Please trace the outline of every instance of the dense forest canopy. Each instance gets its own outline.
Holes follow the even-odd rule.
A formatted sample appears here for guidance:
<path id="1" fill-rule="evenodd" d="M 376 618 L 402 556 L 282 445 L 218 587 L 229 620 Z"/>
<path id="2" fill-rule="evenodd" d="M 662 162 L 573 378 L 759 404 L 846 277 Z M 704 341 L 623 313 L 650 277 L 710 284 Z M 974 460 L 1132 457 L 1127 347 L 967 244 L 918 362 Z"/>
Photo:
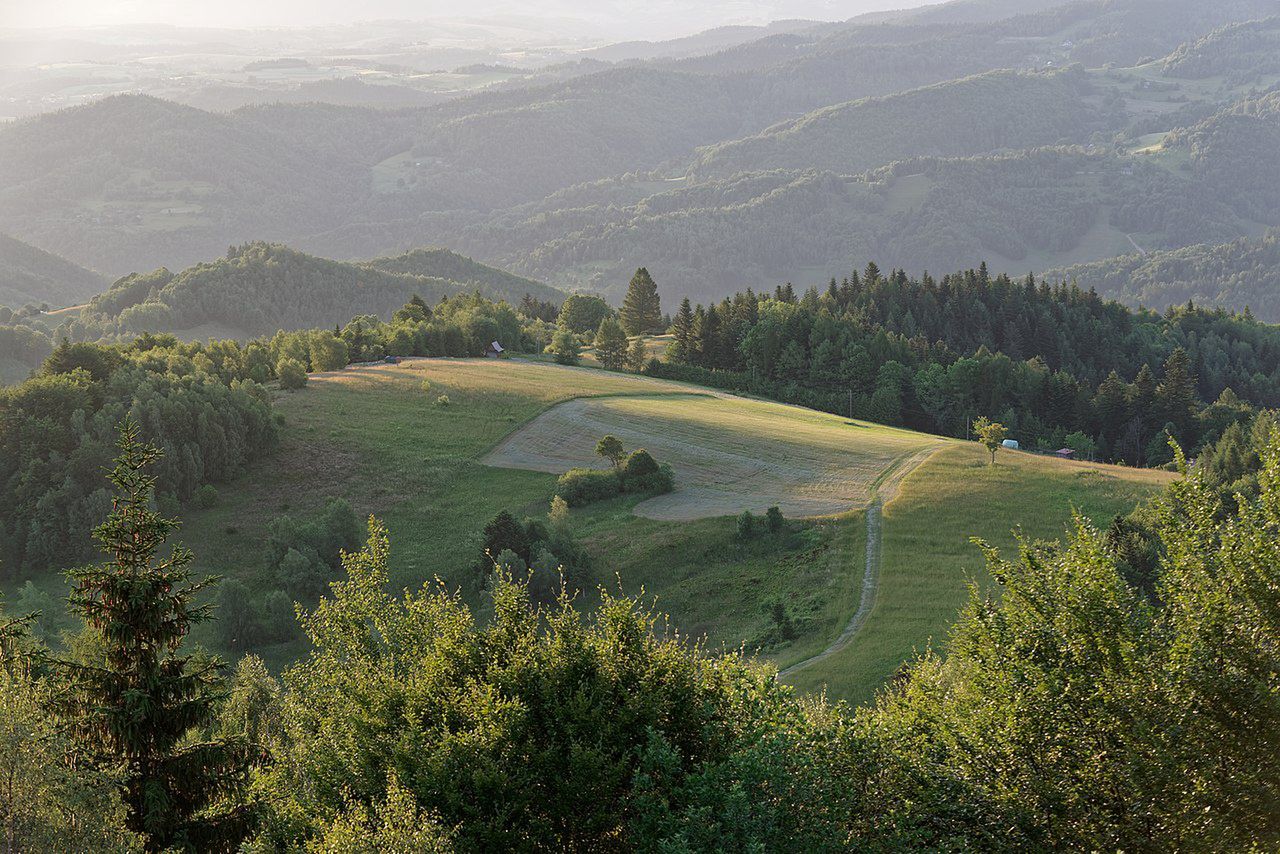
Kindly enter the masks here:
<path id="1" fill-rule="evenodd" d="M 682 305 L 673 322 L 672 365 L 653 365 L 658 373 L 754 391 L 827 411 L 967 438 L 971 421 L 982 414 L 999 418 L 1026 447 L 1062 448 L 1136 465 L 1168 463 L 1170 436 L 1191 449 L 1218 438 L 1231 423 L 1248 421 L 1256 408 L 1280 406 L 1280 330 L 1245 316 L 1187 306 L 1164 313 L 1136 312 L 1077 287 L 990 276 L 985 267 L 935 279 L 926 275 L 914 281 L 899 269 L 884 275 L 876 265 L 798 296 L 790 285 L 759 296 L 748 290 L 705 308 Z"/>
<path id="2" fill-rule="evenodd" d="M 417 250 L 404 255 L 360 263 L 343 263 L 315 257 L 278 245 L 256 243 L 232 248 L 224 258 L 173 274 L 165 269 L 122 277 L 56 333 L 80 339 L 144 332 L 191 330 L 206 326 L 221 330 L 237 330 L 245 336 L 263 335 L 279 329 L 293 330 L 322 326 L 359 314 L 387 317 L 415 294 L 433 303 L 444 297 L 472 291 L 515 304 L 527 294 L 539 299 L 561 299 L 563 294 L 550 287 L 480 264 L 446 250 Z"/>
<path id="3" fill-rule="evenodd" d="M 1261 238 L 1247 238 L 1220 245 L 1200 245 L 1143 255 L 1135 254 L 1049 272 L 1045 277 L 1053 281 L 1064 280 L 1132 306 L 1142 305 L 1155 307 L 1193 302 L 1200 305 L 1220 306 L 1232 312 L 1251 312 L 1253 316 L 1266 323 L 1280 323 L 1280 236 L 1273 232 Z"/>

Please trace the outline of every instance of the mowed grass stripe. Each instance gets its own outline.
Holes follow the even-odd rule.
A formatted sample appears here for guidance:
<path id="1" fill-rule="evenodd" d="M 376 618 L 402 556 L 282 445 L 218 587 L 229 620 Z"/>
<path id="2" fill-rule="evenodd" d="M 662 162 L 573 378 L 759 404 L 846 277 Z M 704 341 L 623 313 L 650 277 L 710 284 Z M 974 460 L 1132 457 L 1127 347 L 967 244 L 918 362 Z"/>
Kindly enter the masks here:
<path id="1" fill-rule="evenodd" d="M 623 396 L 574 400 L 551 409 L 507 439 L 484 460 L 491 465 L 555 473 L 577 466 L 607 466 L 593 453 L 597 438 L 607 433 L 618 436 L 628 448 L 646 448 L 660 460 L 672 464 L 677 476 L 677 491 L 639 504 L 635 512 L 652 519 L 683 520 L 731 515 L 747 510 L 760 511 L 777 504 L 787 516 L 808 517 L 838 514 L 866 506 L 878 482 L 903 458 L 939 442 L 932 437 L 844 419 L 790 406 L 723 395 L 682 395 L 644 398 Z"/>

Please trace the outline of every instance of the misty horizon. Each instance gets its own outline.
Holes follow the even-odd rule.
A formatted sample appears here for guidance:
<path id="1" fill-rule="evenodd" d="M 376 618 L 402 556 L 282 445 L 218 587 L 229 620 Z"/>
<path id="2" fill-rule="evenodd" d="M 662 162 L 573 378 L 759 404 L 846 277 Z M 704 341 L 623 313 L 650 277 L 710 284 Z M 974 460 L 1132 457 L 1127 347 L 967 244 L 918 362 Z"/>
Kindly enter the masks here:
<path id="1" fill-rule="evenodd" d="M 459 14 L 456 4 L 433 0 L 424 3 L 407 0 L 382 0 L 356 5 L 331 0 L 315 3 L 297 2 L 252 3 L 244 0 L 216 5 L 138 0 L 134 2 L 95 3 L 90 0 L 62 0 L 51 4 L 22 0 L 0 7 L 0 32 L 12 37 L 35 36 L 68 31 L 83 34 L 96 30 L 123 30 L 171 27 L 180 30 L 248 31 L 334 28 L 394 22 L 429 23 L 435 21 L 490 27 L 507 23 L 534 25 L 570 38 L 621 41 L 677 38 L 724 26 L 761 26 L 784 20 L 842 21 L 868 13 L 893 11 L 934 5 L 938 0 L 742 0 L 710 3 L 690 9 L 688 4 L 671 1 L 645 4 L 623 0 L 606 3 L 588 3 L 581 0 L 556 0 L 546 3 L 487 0 L 469 4 L 465 14 Z"/>

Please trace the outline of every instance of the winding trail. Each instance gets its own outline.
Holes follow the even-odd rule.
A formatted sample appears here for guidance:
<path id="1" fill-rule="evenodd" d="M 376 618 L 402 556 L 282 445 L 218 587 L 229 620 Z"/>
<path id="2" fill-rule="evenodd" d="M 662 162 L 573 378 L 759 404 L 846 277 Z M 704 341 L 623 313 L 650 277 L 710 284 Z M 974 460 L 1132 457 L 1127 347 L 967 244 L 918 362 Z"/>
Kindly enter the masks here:
<path id="1" fill-rule="evenodd" d="M 878 588 L 882 553 L 883 507 L 894 499 L 904 478 L 922 465 L 945 446 L 932 446 L 902 459 L 884 475 L 878 485 L 876 495 L 866 512 L 867 527 L 865 565 L 859 605 L 844 629 L 834 642 L 821 652 L 781 670 L 777 675 L 778 681 L 846 649 L 866 623 L 874 607 Z"/>

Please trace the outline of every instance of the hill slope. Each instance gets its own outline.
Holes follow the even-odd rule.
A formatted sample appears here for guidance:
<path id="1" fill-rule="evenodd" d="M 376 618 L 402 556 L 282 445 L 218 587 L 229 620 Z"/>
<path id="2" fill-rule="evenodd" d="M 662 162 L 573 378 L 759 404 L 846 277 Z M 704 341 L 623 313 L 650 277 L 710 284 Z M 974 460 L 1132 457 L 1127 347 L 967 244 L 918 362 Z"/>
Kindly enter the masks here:
<path id="1" fill-rule="evenodd" d="M 1037 74 L 994 72 L 895 95 L 829 107 L 753 136 L 703 150 L 691 171 L 700 178 L 774 169 L 818 169 L 853 175 L 899 160 L 919 156 L 956 156 L 977 154 L 1007 148 L 1019 149 L 1061 142 L 1083 142 L 1093 130 L 1106 126 L 1095 107 L 1084 101 L 1089 93 L 1088 77 L 1079 71 L 1067 73 Z"/>
<path id="2" fill-rule="evenodd" d="M 1249 308 L 1258 319 L 1268 323 L 1280 323 L 1280 235 L 1272 233 L 1262 238 L 1244 239 L 1221 245 L 1196 245 L 1177 250 L 1125 256 L 1085 265 L 1079 265 L 1051 272 L 1048 277 L 1075 281 L 1082 287 L 1133 306 L 1142 305 L 1158 310 L 1192 301 L 1200 305 L 1217 306 L 1239 312 Z"/>
<path id="3" fill-rule="evenodd" d="M 917 479 L 941 465 L 938 476 L 954 487 L 953 456 L 969 479 L 990 480 L 994 491 L 1012 477 L 1026 502 L 989 515 L 980 502 L 953 500 L 929 505 L 950 520 L 931 544 L 940 554 L 971 553 L 973 560 L 950 570 L 944 564 L 931 569 L 943 597 L 896 579 L 908 601 L 900 606 L 887 586 L 892 573 L 910 572 L 923 553 L 886 546 L 884 578 L 877 601 L 910 612 L 907 625 L 884 627 L 879 616 L 852 648 L 873 644 L 877 663 L 833 688 L 839 696 L 854 696 L 948 626 L 962 597 L 963 577 L 982 560 L 966 539 L 974 531 L 1003 542 L 1016 524 L 1051 537 L 1067 524 L 1073 504 L 1104 518 L 1125 511 L 1164 480 L 1165 475 L 1023 457 L 1004 457 L 994 476 L 969 465 L 983 454 L 976 446 L 643 377 L 528 362 L 428 359 L 313 376 L 306 390 L 276 399 L 284 419 L 280 451 L 222 490 L 217 507 L 187 513 L 183 540 L 195 549 L 202 570 L 233 574 L 263 596 L 279 583 L 262 564 L 268 523 L 280 513 L 307 519 L 335 495 L 347 498 L 358 514 L 375 513 L 386 520 L 398 545 L 392 555 L 392 587 L 414 587 L 435 576 L 473 596 L 477 588 L 469 555 L 479 556 L 479 531 L 502 508 L 524 517 L 545 514 L 556 481 L 552 471 L 486 466 L 486 456 L 506 438 L 552 427 L 539 449 L 586 462 L 597 437 L 590 431 L 566 432 L 544 418 L 575 399 L 625 416 L 629 447 L 651 442 L 660 461 L 668 448 L 677 471 L 677 492 L 716 490 L 717 459 L 752 459 L 760 468 L 778 467 L 767 479 L 781 490 L 774 500 L 759 491 L 738 497 L 755 511 L 835 484 L 806 471 L 794 475 L 790 486 L 777 480 L 795 444 L 802 445 L 806 465 L 854 471 L 864 486 L 844 498 L 845 513 L 804 522 L 792 520 L 787 535 L 743 542 L 735 535 L 734 508 L 722 503 L 676 522 L 645 518 L 638 498 L 620 498 L 571 511 L 570 526 L 592 555 L 597 581 L 654 597 L 684 634 L 706 635 L 712 645 L 758 647 L 784 665 L 807 659 L 835 640 L 860 605 L 865 563 L 866 504 L 895 461 L 940 444 L 951 449 L 919 466 Z M 906 490 L 885 516 L 885 542 L 892 545 L 899 503 L 929 500 L 929 491 Z M 781 640 L 768 610 L 780 602 L 795 635 Z M 423 379 L 452 399 L 449 408 L 433 406 L 420 389 Z M 278 662 L 291 657 L 293 648 L 287 644 L 262 650 Z M 690 440 L 683 451 L 670 444 L 682 435 Z M 884 671 L 885 656 L 898 658 Z"/>
<path id="4" fill-rule="evenodd" d="M 83 303 L 107 285 L 107 278 L 57 256 L 0 233 L 0 304 L 16 308 L 27 304 L 61 306 Z"/>
<path id="5" fill-rule="evenodd" d="M 91 302 L 74 322 L 119 332 L 178 331 L 212 327 L 224 335 L 249 336 L 269 334 L 278 329 L 324 328 L 364 313 L 387 317 L 415 294 L 433 304 L 443 297 L 477 290 L 489 297 L 517 303 L 526 292 L 540 299 L 559 300 L 564 294 L 545 285 L 491 268 L 445 250 L 418 250 L 402 256 L 361 263 L 338 262 L 311 256 L 280 245 L 256 243 L 233 248 L 225 258 L 192 267 L 175 274 L 165 269 L 123 277 Z"/>

